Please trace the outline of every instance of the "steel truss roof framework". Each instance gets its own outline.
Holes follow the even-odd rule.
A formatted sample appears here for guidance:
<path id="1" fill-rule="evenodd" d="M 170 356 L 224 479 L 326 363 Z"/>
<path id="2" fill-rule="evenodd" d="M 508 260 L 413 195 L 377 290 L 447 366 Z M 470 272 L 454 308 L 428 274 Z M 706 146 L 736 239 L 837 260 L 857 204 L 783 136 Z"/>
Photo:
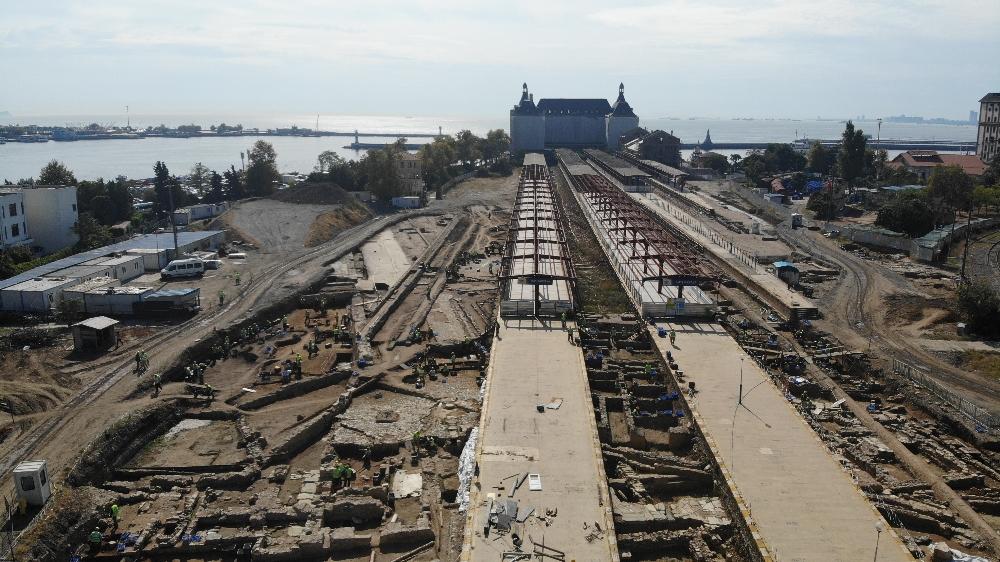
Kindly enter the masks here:
<path id="1" fill-rule="evenodd" d="M 510 222 L 500 274 L 501 292 L 501 315 L 506 316 L 550 316 L 572 311 L 575 276 L 571 256 L 564 233 L 564 222 L 546 165 L 528 164 L 522 168 L 517 195 Z"/>

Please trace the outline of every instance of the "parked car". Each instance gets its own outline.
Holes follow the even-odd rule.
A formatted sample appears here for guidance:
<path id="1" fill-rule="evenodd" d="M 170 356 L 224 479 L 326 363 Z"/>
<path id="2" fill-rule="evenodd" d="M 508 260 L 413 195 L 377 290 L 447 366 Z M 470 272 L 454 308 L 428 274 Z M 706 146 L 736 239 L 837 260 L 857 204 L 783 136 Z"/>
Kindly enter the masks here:
<path id="1" fill-rule="evenodd" d="M 166 267 L 161 270 L 161 279 L 196 277 L 202 276 L 206 269 L 204 260 L 198 259 L 180 259 L 169 262 Z"/>

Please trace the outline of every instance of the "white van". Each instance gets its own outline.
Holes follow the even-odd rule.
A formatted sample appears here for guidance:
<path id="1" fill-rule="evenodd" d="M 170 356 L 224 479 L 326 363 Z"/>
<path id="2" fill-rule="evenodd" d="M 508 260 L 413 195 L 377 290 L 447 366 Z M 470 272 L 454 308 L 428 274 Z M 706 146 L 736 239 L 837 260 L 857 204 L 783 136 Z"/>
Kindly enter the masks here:
<path id="1" fill-rule="evenodd" d="M 192 277 L 202 276 L 205 271 L 205 265 L 202 259 L 180 259 L 169 262 L 166 267 L 161 270 L 161 279 Z"/>

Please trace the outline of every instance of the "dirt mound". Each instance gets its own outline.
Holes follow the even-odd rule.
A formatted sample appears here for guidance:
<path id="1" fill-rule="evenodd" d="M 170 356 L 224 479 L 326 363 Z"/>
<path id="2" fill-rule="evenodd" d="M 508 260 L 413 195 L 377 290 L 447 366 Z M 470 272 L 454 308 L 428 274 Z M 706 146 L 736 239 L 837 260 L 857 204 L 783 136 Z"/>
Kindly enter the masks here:
<path id="1" fill-rule="evenodd" d="M 304 247 L 313 247 L 333 239 L 338 233 L 350 227 L 361 223 L 371 217 L 370 210 L 358 204 L 350 204 L 339 209 L 319 214 L 310 226 L 304 241 Z"/>
<path id="2" fill-rule="evenodd" d="M 3 353 L 0 357 L 0 393 L 12 406 L 15 414 L 31 414 L 45 411 L 60 404 L 69 397 L 81 383 L 77 378 L 63 370 L 65 362 L 61 356 L 66 352 L 58 346 L 23 352 L 20 349 Z M 52 343 L 66 344 L 54 336 Z"/>
<path id="3" fill-rule="evenodd" d="M 920 295 L 909 293 L 893 293 L 884 298 L 886 314 L 886 322 L 891 325 L 902 326 L 917 323 L 921 324 L 920 328 L 925 328 L 931 325 L 954 320 L 955 316 L 954 303 L 947 299 L 941 298 L 930 298 Z"/>
<path id="4" fill-rule="evenodd" d="M 354 197 L 337 185 L 332 183 L 304 183 L 274 193 L 268 198 L 289 203 L 330 205 L 347 203 L 356 199 Z"/>

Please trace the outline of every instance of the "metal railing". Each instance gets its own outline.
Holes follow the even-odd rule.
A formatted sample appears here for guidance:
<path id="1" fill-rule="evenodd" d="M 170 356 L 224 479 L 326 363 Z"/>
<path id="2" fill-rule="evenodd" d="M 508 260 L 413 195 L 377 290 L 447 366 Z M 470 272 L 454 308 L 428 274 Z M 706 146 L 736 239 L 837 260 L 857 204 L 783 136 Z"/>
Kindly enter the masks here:
<path id="1" fill-rule="evenodd" d="M 945 401 L 961 413 L 971 419 L 975 423 L 977 432 L 993 432 L 1000 431 L 1000 417 L 990 411 L 947 389 L 927 375 L 906 363 L 893 358 L 892 368 L 894 373 L 902 376 L 913 382 L 922 386 L 940 399 Z"/>

